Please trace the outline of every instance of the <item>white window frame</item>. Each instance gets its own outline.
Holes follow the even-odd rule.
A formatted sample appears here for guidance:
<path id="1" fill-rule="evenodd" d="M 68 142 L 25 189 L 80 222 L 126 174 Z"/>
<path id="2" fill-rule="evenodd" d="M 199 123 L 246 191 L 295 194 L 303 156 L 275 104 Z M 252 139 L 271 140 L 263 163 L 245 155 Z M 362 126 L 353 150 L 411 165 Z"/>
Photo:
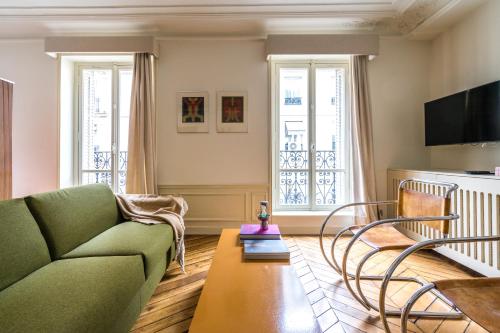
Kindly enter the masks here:
<path id="1" fill-rule="evenodd" d="M 112 115 L 111 170 L 101 170 L 104 172 L 111 172 L 112 182 L 111 189 L 117 194 L 119 186 L 119 159 L 117 158 L 119 153 L 119 112 L 120 108 L 119 93 L 119 70 L 133 70 L 133 64 L 120 62 L 76 62 L 75 67 L 75 113 L 74 117 L 76 124 L 74 124 L 76 129 L 75 133 L 73 162 L 74 168 L 74 179 L 76 179 L 78 185 L 82 185 L 82 178 L 83 172 L 91 172 L 95 170 L 86 170 L 82 169 L 82 146 L 83 100 L 82 98 L 83 88 L 81 80 L 82 76 L 82 71 L 86 69 L 100 69 L 112 71 Z"/>
<path id="2" fill-rule="evenodd" d="M 348 203 L 352 196 L 351 187 L 351 153 L 350 130 L 350 92 L 349 88 L 350 82 L 350 67 L 348 59 L 331 59 L 319 60 L 304 59 L 300 60 L 271 60 L 270 65 L 271 81 L 271 129 L 272 133 L 271 168 L 273 211 L 328 211 L 337 208 L 346 203 Z M 315 101 L 316 69 L 328 67 L 344 68 L 345 72 L 345 88 L 344 141 L 344 161 L 345 169 L 337 169 L 344 171 L 345 183 L 345 191 L 344 196 L 347 202 L 333 205 L 317 205 L 315 199 L 316 187 L 316 162 L 314 157 L 315 152 L 316 124 Z M 279 119 L 280 115 L 280 68 L 308 68 L 308 137 L 309 167 L 308 171 L 309 175 L 309 205 L 280 205 L 279 201 L 280 191 L 280 180 L 279 176 L 280 168 L 279 162 L 280 142 L 280 123 Z"/>

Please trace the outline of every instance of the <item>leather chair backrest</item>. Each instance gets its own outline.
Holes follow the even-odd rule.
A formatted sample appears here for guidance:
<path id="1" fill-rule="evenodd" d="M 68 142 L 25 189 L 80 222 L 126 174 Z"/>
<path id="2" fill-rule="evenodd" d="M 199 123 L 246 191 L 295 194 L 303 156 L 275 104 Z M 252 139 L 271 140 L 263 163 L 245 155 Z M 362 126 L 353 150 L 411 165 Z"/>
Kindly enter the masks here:
<path id="1" fill-rule="evenodd" d="M 441 196 L 417 191 L 404 188 L 399 188 L 398 216 L 409 218 L 413 217 L 434 216 L 446 216 L 450 215 L 450 211 L 451 199 Z M 450 221 L 446 220 L 435 220 L 437 221 L 422 222 L 422 224 L 429 226 L 429 227 L 440 231 L 445 234 L 449 234 L 449 227 Z"/>

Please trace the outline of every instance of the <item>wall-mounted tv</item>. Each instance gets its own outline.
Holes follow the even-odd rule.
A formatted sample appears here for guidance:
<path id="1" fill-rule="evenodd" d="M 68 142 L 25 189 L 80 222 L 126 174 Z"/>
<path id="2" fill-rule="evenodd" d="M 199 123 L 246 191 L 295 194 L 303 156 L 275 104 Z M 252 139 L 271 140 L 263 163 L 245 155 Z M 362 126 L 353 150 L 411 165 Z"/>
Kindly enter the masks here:
<path id="1" fill-rule="evenodd" d="M 487 84 L 432 101 L 425 103 L 425 145 L 430 146 L 454 144 L 477 143 L 496 141 L 500 141 L 500 81 Z"/>

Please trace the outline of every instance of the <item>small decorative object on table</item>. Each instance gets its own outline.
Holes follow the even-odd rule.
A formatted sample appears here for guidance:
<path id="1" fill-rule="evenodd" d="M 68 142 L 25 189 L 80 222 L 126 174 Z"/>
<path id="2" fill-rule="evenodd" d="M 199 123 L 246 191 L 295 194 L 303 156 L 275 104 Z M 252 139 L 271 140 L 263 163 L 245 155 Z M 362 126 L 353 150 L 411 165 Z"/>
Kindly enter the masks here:
<path id="1" fill-rule="evenodd" d="M 260 204 L 260 211 L 258 215 L 259 216 L 257 216 L 261 223 L 261 229 L 266 230 L 267 230 L 269 225 L 269 221 L 270 213 L 269 215 L 267 211 L 268 207 L 268 201 L 261 201 Z"/>

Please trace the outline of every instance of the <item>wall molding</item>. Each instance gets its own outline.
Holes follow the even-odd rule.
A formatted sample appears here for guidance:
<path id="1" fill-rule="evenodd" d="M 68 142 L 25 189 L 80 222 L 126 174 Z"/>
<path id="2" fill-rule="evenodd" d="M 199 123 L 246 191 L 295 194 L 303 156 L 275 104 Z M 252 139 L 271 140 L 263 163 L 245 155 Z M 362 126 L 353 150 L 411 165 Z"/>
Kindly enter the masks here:
<path id="1" fill-rule="evenodd" d="M 243 223 L 253 223 L 257 222 L 256 216 L 260 200 L 269 200 L 269 186 L 266 184 L 246 184 L 241 185 L 161 185 L 158 187 L 160 195 L 172 195 L 184 197 L 188 203 L 189 209 L 185 217 L 186 226 L 188 233 L 191 231 L 198 233 L 216 233 L 220 232 L 221 228 L 238 227 Z"/>
<path id="2" fill-rule="evenodd" d="M 242 223 L 259 223 L 256 216 L 259 208 L 259 201 L 264 200 L 270 200 L 270 186 L 266 184 L 241 184 L 237 185 L 162 185 L 158 186 L 160 195 L 172 195 L 184 197 L 188 203 L 189 209 L 185 217 L 186 234 L 220 234 L 223 228 L 239 228 Z M 280 212 L 272 215 L 271 222 L 279 225 L 282 234 L 297 234 L 318 235 L 322 224 L 329 211 L 303 214 L 299 212 Z M 337 233 L 343 226 L 351 223 L 348 215 L 340 217 L 326 229 L 331 234 Z"/>

